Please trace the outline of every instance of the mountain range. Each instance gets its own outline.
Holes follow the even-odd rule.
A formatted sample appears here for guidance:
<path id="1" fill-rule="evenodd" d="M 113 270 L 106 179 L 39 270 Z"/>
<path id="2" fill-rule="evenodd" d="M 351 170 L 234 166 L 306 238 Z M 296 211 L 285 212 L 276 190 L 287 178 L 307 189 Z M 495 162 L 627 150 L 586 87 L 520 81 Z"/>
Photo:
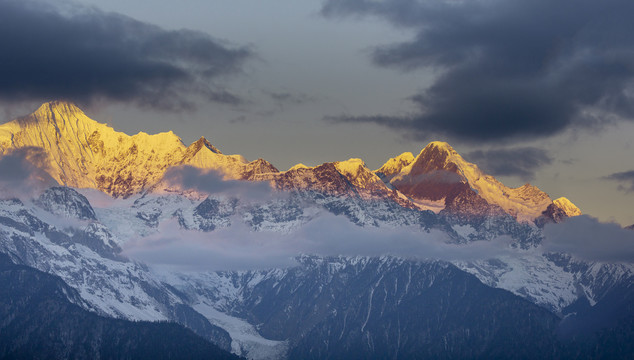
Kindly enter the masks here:
<path id="1" fill-rule="evenodd" d="M 173 132 L 150 135 L 142 132 L 133 136 L 129 136 L 88 118 L 80 109 L 71 103 L 57 101 L 44 104 L 32 114 L 15 120 L 0 126 L 0 155 L 22 148 L 41 148 L 46 155 L 36 166 L 44 169 L 58 184 L 76 188 L 91 188 L 100 190 L 114 197 L 126 198 L 152 188 L 159 184 L 167 169 L 176 166 L 190 166 L 218 171 L 227 179 L 269 181 L 279 190 L 312 190 L 335 195 L 357 195 L 364 199 L 392 199 L 401 206 L 437 212 L 446 209 L 484 213 L 504 212 L 521 221 L 535 221 L 550 205 L 568 215 L 581 215 L 580 210 L 564 197 L 553 202 L 547 194 L 530 184 L 517 188 L 509 188 L 464 159 L 448 144 L 443 142 L 431 142 L 415 157 L 409 152 L 390 159 L 377 170 L 371 171 L 360 158 L 333 162 L 311 167 L 299 164 L 282 173 L 266 160 L 260 159 L 249 162 L 242 156 L 224 154 L 203 137 L 187 147 Z"/>
<path id="2" fill-rule="evenodd" d="M 360 158 L 331 162 L 312 167 L 299 164 L 283 172 L 262 158 L 250 162 L 240 155 L 225 155 L 203 137 L 187 147 L 174 133 L 126 135 L 89 118 L 73 104 L 57 101 L 44 104 L 32 114 L 0 126 L 0 188 L 0 250 L 11 264 L 54 276 L 68 302 L 91 315 L 124 320 L 177 322 L 218 347 L 250 359 L 361 358 L 629 358 L 634 352 L 630 345 L 634 339 L 634 268 L 631 263 L 590 261 L 565 252 L 553 252 L 544 247 L 548 230 L 562 226 L 582 213 L 568 198 L 553 199 L 532 184 L 511 189 L 465 160 L 446 142 L 431 142 L 416 156 L 408 152 L 390 159 L 377 170 L 370 170 Z M 16 279 L 5 277 L 2 286 L 14 286 Z"/>

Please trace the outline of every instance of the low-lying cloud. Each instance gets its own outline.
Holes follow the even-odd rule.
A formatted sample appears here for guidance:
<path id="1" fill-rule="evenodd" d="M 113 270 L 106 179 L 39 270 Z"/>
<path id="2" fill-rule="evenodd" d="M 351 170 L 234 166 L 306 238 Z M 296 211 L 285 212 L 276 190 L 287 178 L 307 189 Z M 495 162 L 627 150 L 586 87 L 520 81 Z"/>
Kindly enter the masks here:
<path id="1" fill-rule="evenodd" d="M 209 194 L 220 195 L 225 195 L 242 199 L 245 201 L 262 201 L 283 195 L 275 191 L 269 182 L 248 181 L 228 179 L 223 172 L 212 169 L 203 169 L 187 165 L 170 167 L 164 174 L 163 179 L 170 187 L 192 190 Z"/>
<path id="2" fill-rule="evenodd" d="M 42 148 L 36 147 L 24 147 L 18 149 L 12 150 L 5 154 L 0 156 L 0 196 L 5 197 L 29 198 L 51 186 L 58 185 L 56 181 L 44 170 L 48 168 L 48 156 Z"/>
<path id="3" fill-rule="evenodd" d="M 634 263 L 634 231 L 623 229 L 620 225 L 613 223 L 603 223 L 587 215 L 582 215 L 567 219 L 564 223 L 556 224 L 547 224 L 544 228 L 544 239 L 542 245 L 544 251 L 568 253 L 586 261 L 618 262 Z"/>
<path id="4" fill-rule="evenodd" d="M 231 226 L 206 233 L 181 229 L 175 219 L 161 224 L 156 234 L 127 242 L 124 247 L 124 255 L 153 265 L 194 271 L 205 270 L 225 270 L 258 269 L 276 267 L 286 267 L 296 265 L 295 258 L 301 254 L 314 254 L 324 256 L 369 256 L 390 255 L 413 259 L 468 260 L 487 259 L 510 253 L 509 239 L 501 237 L 491 241 L 480 241 L 467 244 L 450 244 L 446 234 L 436 230 L 425 232 L 417 228 L 388 228 L 360 227 L 353 224 L 346 217 L 324 214 L 290 233 L 282 233 L 266 231 L 255 232 L 236 218 Z"/>
<path id="5" fill-rule="evenodd" d="M 385 126 L 422 140 L 433 138 L 448 138 L 474 142 L 531 139 L 551 136 L 572 128 L 595 128 L 606 126 L 617 120 L 634 120 L 633 90 L 634 86 L 634 43 L 631 39 L 634 27 L 631 15 L 634 11 L 634 2 L 619 0 L 493 0 L 453 1 L 431 0 L 327 0 L 322 9 L 322 14 L 329 17 L 375 16 L 386 20 L 394 26 L 413 30 L 417 33 L 411 40 L 377 47 L 371 55 L 375 65 L 407 71 L 425 69 L 439 74 L 433 83 L 410 98 L 417 110 L 407 116 L 374 115 L 344 115 L 327 117 L 329 121 L 343 122 L 374 123 Z"/>
<path id="6" fill-rule="evenodd" d="M 252 57 L 250 49 L 230 47 L 204 33 L 187 30 L 167 30 L 120 14 L 103 12 L 95 8 L 67 2 L 59 6 L 35 0 L 2 0 L 0 4 L 0 57 L 0 99 L 6 101 L 19 101 L 63 99 L 84 103 L 97 99 L 134 103 L 148 107 L 175 110 L 188 109 L 194 105 L 188 96 L 195 95 L 207 101 L 234 104 L 241 101 L 217 83 L 218 77 L 239 72 L 244 61 Z"/>
<path id="7" fill-rule="evenodd" d="M 123 255 L 154 266 L 184 271 L 248 270 L 297 266 L 296 257 L 302 254 L 326 256 L 394 256 L 414 260 L 475 261 L 512 257 L 537 256 L 543 252 L 558 252 L 570 254 L 582 260 L 612 263 L 634 263 L 634 231 L 623 229 L 617 224 L 604 223 L 585 215 L 572 218 L 563 223 L 545 225 L 542 246 L 529 251 L 512 248 L 513 240 L 503 235 L 489 241 L 476 241 L 465 244 L 454 244 L 445 232 L 438 230 L 424 231 L 416 227 L 361 227 L 351 223 L 346 217 L 323 213 L 289 233 L 270 231 L 254 231 L 237 215 L 231 219 L 232 225 L 209 232 L 183 229 L 175 218 L 160 223 L 157 233 L 128 241 L 123 245 Z"/>

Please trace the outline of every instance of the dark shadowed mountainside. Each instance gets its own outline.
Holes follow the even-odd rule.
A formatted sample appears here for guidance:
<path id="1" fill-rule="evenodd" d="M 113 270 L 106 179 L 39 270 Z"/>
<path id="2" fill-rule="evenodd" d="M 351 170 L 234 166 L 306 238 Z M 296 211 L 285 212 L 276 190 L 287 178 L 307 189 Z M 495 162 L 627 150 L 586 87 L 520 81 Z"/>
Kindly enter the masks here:
<path id="1" fill-rule="evenodd" d="M 4 254 L 0 254 L 0 320 L 0 358 L 5 359 L 208 359 L 240 359 L 235 356 L 202 339 L 189 330 L 175 323 L 155 322 L 134 322 L 105 318 L 84 310 L 69 300 L 82 301 L 76 291 L 65 284 L 61 279 L 26 266 L 16 265 Z"/>

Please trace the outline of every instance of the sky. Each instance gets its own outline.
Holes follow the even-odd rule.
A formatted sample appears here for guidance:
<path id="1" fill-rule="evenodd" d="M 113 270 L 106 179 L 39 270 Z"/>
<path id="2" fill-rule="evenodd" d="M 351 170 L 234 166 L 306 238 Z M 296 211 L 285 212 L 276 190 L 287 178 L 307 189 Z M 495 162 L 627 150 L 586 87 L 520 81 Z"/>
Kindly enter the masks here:
<path id="1" fill-rule="evenodd" d="M 213 0 L 155 1 L 88 0 L 66 1 L 0 0 L 0 113 L 6 121 L 34 110 L 42 102 L 62 98 L 76 102 L 90 117 L 127 133 L 174 131 L 187 145 L 203 135 L 224 153 L 241 154 L 250 160 L 265 158 L 282 171 L 299 162 L 309 165 L 358 157 L 373 169 L 406 150 L 417 154 L 430 140 L 448 141 L 461 155 L 511 187 L 530 182 L 554 197 L 566 196 L 586 214 L 624 225 L 634 224 L 634 86 L 634 24 L 630 19 L 634 6 L 630 0 L 475 0 L 471 1 L 449 0 L 313 0 L 299 1 Z"/>

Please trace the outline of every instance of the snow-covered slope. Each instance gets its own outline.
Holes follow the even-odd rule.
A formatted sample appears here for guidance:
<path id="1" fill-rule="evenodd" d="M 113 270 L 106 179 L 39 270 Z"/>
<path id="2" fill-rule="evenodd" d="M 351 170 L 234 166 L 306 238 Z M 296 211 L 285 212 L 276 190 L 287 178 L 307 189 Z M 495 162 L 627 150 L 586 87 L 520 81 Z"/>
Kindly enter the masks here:
<path id="1" fill-rule="evenodd" d="M 397 175 L 401 172 L 403 168 L 409 165 L 413 162 L 415 158 L 411 152 L 404 152 L 398 156 L 390 159 L 378 169 L 374 171 L 381 179 L 387 183 L 389 183 L 393 177 Z"/>

